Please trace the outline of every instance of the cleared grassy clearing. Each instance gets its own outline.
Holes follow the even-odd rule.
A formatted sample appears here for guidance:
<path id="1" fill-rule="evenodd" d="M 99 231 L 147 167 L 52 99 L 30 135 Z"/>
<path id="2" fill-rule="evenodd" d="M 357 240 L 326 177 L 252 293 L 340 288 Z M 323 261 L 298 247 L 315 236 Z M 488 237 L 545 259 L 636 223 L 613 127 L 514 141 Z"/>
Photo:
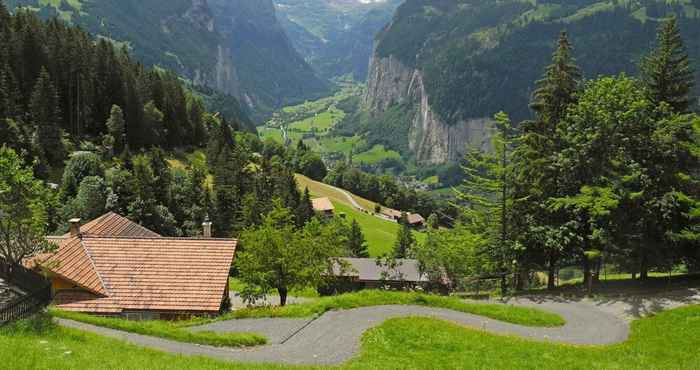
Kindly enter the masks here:
<path id="1" fill-rule="evenodd" d="M 313 180 L 305 176 L 297 174 L 295 177 L 301 190 L 308 188 L 311 193 L 319 197 L 327 197 L 334 201 L 344 204 L 351 207 L 353 206 L 341 189 Z M 373 210 L 376 204 L 376 203 L 348 192 L 348 193 L 359 205 L 368 210 Z"/>
<path id="2" fill-rule="evenodd" d="M 354 208 L 338 202 L 333 201 L 337 212 L 341 213 L 345 213 L 348 220 L 356 220 L 360 226 L 367 242 L 369 253 L 371 257 L 378 257 L 392 252 L 399 228 L 398 224 L 393 222 L 387 221 L 374 216 L 355 210 Z M 413 235 L 420 235 L 418 232 Z"/>
<path id="3" fill-rule="evenodd" d="M 363 145 L 364 141 L 360 136 L 346 137 L 328 137 L 326 136 L 320 139 L 318 147 L 318 151 L 326 153 L 344 153 L 345 155 L 349 155 L 355 147 Z"/>
<path id="4" fill-rule="evenodd" d="M 226 333 L 226 334 L 210 332 L 191 332 L 183 328 L 175 322 L 155 320 L 143 321 L 132 321 L 121 319 L 100 317 L 78 313 L 51 309 L 50 314 L 56 317 L 78 321 L 94 325 L 130 332 L 145 335 L 168 339 L 180 342 L 209 345 L 223 347 L 240 347 L 261 345 L 267 342 L 266 338 L 257 334 L 241 333 Z"/>
<path id="5" fill-rule="evenodd" d="M 400 161 L 402 160 L 401 155 L 397 152 L 392 150 L 388 150 L 382 145 L 376 145 L 368 151 L 358 154 L 353 157 L 353 161 L 369 164 L 374 164 L 378 163 L 383 160 L 388 159 L 394 159 Z"/>
<path id="6" fill-rule="evenodd" d="M 315 130 L 322 132 L 326 131 L 333 127 L 338 122 L 344 118 L 345 114 L 344 112 L 334 107 L 331 107 L 326 111 L 309 118 L 289 124 L 290 129 L 308 132 Z"/>
<path id="7" fill-rule="evenodd" d="M 296 178 L 300 189 L 308 188 L 312 195 L 318 197 L 329 197 L 336 208 L 336 213 L 345 213 L 348 220 L 357 220 L 367 240 L 370 256 L 375 257 L 390 253 L 393 249 L 399 227 L 397 223 L 385 220 L 358 210 L 354 207 L 341 190 L 329 185 L 314 181 L 301 175 L 297 175 Z M 353 199 L 364 208 L 373 212 L 376 203 L 370 201 L 352 194 Z M 414 232 L 414 236 L 418 242 L 422 242 L 425 237 L 425 233 Z"/>

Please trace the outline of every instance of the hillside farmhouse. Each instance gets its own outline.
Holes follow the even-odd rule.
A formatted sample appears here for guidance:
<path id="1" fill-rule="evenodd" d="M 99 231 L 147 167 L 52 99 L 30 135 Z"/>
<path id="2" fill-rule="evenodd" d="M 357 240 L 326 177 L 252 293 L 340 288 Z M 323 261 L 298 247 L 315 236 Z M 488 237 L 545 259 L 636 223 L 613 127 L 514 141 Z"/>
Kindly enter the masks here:
<path id="1" fill-rule="evenodd" d="M 59 309 L 108 316 L 119 316 L 131 319 L 174 319 L 200 315 L 216 315 L 226 308 L 228 297 L 228 277 L 238 241 L 231 239 L 215 239 L 210 237 L 210 224 L 206 222 L 204 230 L 205 238 L 166 238 L 114 213 L 109 213 L 82 226 L 77 219 L 71 220 L 71 231 L 64 235 L 47 238 L 59 246 L 56 252 L 38 256 L 27 262 L 30 268 L 42 271 L 51 280 L 55 295 L 54 303 Z"/>

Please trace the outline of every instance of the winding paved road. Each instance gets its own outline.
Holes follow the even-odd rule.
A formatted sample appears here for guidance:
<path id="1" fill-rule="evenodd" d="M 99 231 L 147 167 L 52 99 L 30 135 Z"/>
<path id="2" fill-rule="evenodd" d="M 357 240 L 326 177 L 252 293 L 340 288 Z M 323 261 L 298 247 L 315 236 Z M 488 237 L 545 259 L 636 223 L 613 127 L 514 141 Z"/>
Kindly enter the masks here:
<path id="1" fill-rule="evenodd" d="M 275 363 L 310 365 L 334 365 L 348 360 L 359 351 L 361 335 L 367 330 L 379 325 L 387 319 L 411 316 L 431 317 L 446 320 L 462 325 L 499 334 L 513 335 L 536 340 L 583 345 L 597 345 L 617 343 L 627 339 L 629 332 L 628 322 L 614 314 L 597 308 L 595 304 L 586 302 L 560 302 L 553 300 L 542 300 L 537 302 L 526 300 L 511 301 L 512 304 L 529 306 L 557 313 L 566 319 L 566 325 L 558 328 L 535 328 L 506 323 L 478 316 L 445 309 L 416 306 L 387 305 L 328 312 L 316 319 L 252 319 L 223 321 L 195 328 L 191 330 L 209 330 L 221 332 L 253 332 L 268 335 L 271 344 L 253 348 L 220 348 L 182 343 L 104 328 L 67 320 L 58 320 L 61 325 L 120 339 L 135 344 L 177 354 L 206 356 L 222 360 L 239 362 Z"/>

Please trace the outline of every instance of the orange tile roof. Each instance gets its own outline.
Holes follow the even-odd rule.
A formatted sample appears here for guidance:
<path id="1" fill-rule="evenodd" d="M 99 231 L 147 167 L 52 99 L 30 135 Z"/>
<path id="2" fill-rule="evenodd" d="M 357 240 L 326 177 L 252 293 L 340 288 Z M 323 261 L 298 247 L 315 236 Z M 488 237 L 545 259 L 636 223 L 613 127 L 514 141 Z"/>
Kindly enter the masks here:
<path id="1" fill-rule="evenodd" d="M 90 291 L 84 293 L 83 299 L 59 300 L 57 304 L 59 308 L 87 312 L 104 312 L 117 308 L 121 311 L 140 310 L 217 312 L 228 287 L 228 273 L 233 260 L 237 241 L 228 239 L 146 238 L 83 236 L 61 246 L 58 253 L 42 265 L 46 268 Z M 59 262 L 55 268 L 50 264 L 55 261 Z M 81 254 L 79 244 L 86 253 Z"/>
<path id="2" fill-rule="evenodd" d="M 408 223 L 411 225 L 421 224 L 425 223 L 425 219 L 420 215 L 419 214 L 409 213 L 407 216 Z"/>
<path id="3" fill-rule="evenodd" d="M 99 274 L 95 267 L 88 248 L 83 244 L 81 238 L 77 237 L 73 237 L 62 242 L 57 251 L 42 261 L 37 261 L 42 267 L 83 288 L 94 293 L 105 296 L 107 295 L 107 291 Z"/>
<path id="4" fill-rule="evenodd" d="M 323 212 L 334 211 L 335 209 L 334 205 L 332 203 L 329 198 L 315 198 L 317 199 L 312 199 L 312 202 L 314 210 L 318 212 Z"/>
<path id="5" fill-rule="evenodd" d="M 159 237 L 160 235 L 128 219 L 113 212 L 110 212 L 81 226 L 81 233 L 84 234 L 108 236 L 120 236 L 143 237 Z M 69 232 L 62 237 L 67 238 L 71 236 Z"/>
<path id="6" fill-rule="evenodd" d="M 91 234 L 92 229 L 102 233 L 118 233 L 130 232 L 155 234 L 144 228 L 129 226 L 122 216 L 100 217 L 100 222 L 90 221 L 80 236 L 70 237 L 48 238 L 59 243 L 59 250 L 47 257 L 36 261 L 44 268 L 86 290 L 58 292 L 55 302 L 60 309 L 97 313 L 112 313 L 147 310 L 163 311 L 218 312 L 228 284 L 228 276 L 238 241 L 231 239 L 174 238 L 139 236 L 99 235 Z"/>

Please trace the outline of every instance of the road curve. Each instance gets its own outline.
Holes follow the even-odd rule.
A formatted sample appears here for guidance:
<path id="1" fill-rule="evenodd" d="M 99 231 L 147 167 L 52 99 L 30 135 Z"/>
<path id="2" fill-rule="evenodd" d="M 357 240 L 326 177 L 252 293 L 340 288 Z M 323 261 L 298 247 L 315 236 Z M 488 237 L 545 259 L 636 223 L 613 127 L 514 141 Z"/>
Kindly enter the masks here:
<path id="1" fill-rule="evenodd" d="M 597 309 L 595 305 L 584 302 L 567 302 L 541 301 L 539 302 L 515 302 L 519 305 L 534 307 L 560 314 L 567 322 L 564 326 L 556 328 L 535 328 L 506 323 L 480 316 L 444 309 L 419 306 L 397 305 L 378 306 L 328 312 L 314 320 L 264 319 L 224 321 L 192 329 L 225 332 L 269 332 L 270 328 L 277 328 L 281 332 L 272 339 L 272 344 L 253 348 L 220 348 L 183 343 L 114 330 L 62 319 L 58 320 L 61 325 L 124 340 L 133 344 L 182 355 L 199 355 L 227 361 L 254 363 L 277 363 L 307 365 L 336 365 L 349 359 L 359 351 L 363 332 L 389 319 L 401 317 L 417 316 L 441 319 L 469 327 L 498 334 L 512 335 L 535 340 L 582 345 L 602 345 L 622 342 L 628 338 L 629 327 L 627 322 L 610 313 Z"/>

